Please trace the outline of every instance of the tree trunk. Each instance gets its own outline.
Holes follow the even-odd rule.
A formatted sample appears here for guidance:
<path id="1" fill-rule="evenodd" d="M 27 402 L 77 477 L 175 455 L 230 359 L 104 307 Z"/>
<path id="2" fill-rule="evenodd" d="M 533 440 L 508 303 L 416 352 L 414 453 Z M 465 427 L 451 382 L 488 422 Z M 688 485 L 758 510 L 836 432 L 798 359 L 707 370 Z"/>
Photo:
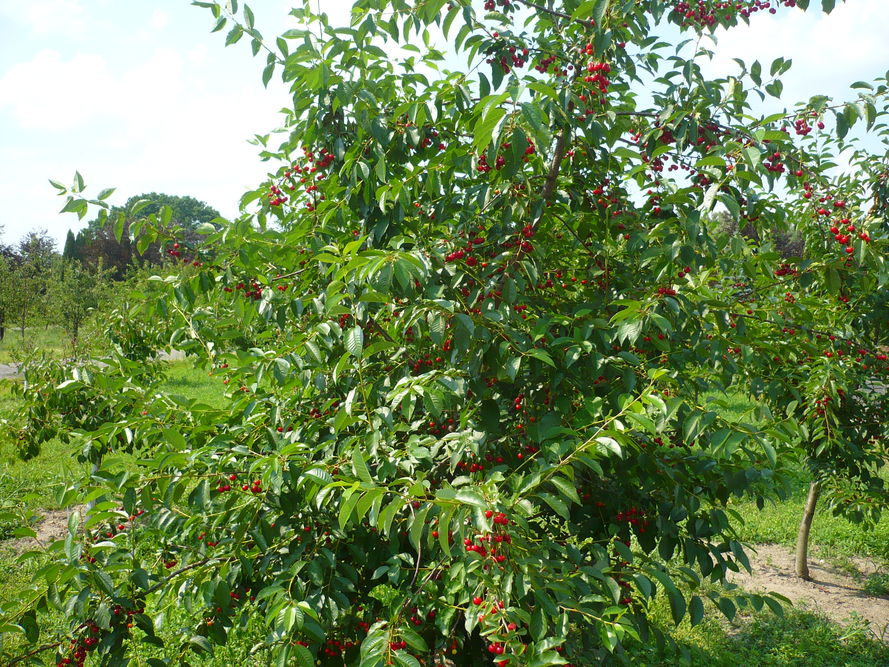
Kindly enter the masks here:
<path id="1" fill-rule="evenodd" d="M 802 579 L 807 581 L 811 579 L 808 566 L 808 547 L 810 531 L 816 507 L 821 491 L 821 483 L 816 481 L 810 484 L 809 490 L 796 542 L 795 565 L 796 571 L 796 575 Z"/>

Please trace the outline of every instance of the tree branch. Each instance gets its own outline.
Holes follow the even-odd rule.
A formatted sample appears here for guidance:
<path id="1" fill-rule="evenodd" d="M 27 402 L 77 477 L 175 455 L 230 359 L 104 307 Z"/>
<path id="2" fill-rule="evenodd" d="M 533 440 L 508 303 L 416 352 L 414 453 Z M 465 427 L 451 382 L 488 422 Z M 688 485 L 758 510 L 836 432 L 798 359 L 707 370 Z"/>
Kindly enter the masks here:
<path id="1" fill-rule="evenodd" d="M 46 644 L 13 659 L 7 663 L 8 667 L 24 661 L 44 651 L 59 647 L 63 643 L 60 641 L 57 642 Z"/>
<path id="2" fill-rule="evenodd" d="M 546 207 L 555 192 L 560 168 L 563 160 L 567 151 L 568 144 L 570 140 L 570 127 L 566 126 L 563 129 L 557 141 L 552 158 L 544 184 L 542 195 L 544 207 L 537 220 L 533 225 L 535 231 L 542 221 L 545 214 Z"/>
<path id="3" fill-rule="evenodd" d="M 578 19 L 574 19 L 571 15 L 551 9 L 529 0 L 515 0 L 518 2 L 530 8 L 536 9 L 546 14 L 568 20 L 573 20 L 583 24 L 587 22 Z"/>

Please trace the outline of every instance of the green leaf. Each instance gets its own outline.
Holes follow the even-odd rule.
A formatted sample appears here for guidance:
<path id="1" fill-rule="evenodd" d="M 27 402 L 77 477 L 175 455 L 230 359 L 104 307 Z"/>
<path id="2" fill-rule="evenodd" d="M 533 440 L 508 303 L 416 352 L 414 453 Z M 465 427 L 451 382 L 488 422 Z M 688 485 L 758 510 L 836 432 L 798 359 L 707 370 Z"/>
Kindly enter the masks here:
<path id="1" fill-rule="evenodd" d="M 241 39 L 244 33 L 242 25 L 235 25 L 230 31 L 227 36 L 225 42 L 225 46 L 229 46 L 234 44 Z"/>
<path id="2" fill-rule="evenodd" d="M 291 650 L 296 660 L 296 664 L 300 667 L 314 667 L 315 663 L 312 655 L 308 648 L 299 644 L 291 645 Z"/>
<path id="3" fill-rule="evenodd" d="M 672 615 L 674 622 L 678 625 L 683 618 L 686 612 L 686 603 L 684 598 L 677 588 L 668 574 L 660 570 L 655 569 L 647 570 L 664 588 L 668 597 Z"/>
<path id="4" fill-rule="evenodd" d="M 357 485 L 350 488 L 346 491 L 346 498 L 342 501 L 338 515 L 338 523 L 341 530 L 345 528 L 349 521 L 355 507 L 362 496 L 361 494 L 356 492 L 358 488 Z"/>
<path id="5" fill-rule="evenodd" d="M 362 481 L 368 484 L 373 484 L 374 482 L 363 455 L 357 445 L 352 451 L 352 465 L 354 474 Z"/>
<path id="6" fill-rule="evenodd" d="M 553 484 L 558 489 L 562 496 L 577 504 L 581 503 L 579 496 L 573 482 L 559 475 L 556 475 L 550 480 Z"/>
<path id="7" fill-rule="evenodd" d="M 732 621 L 736 613 L 736 606 L 729 598 L 721 597 L 718 602 L 717 605 L 722 612 L 729 621 Z M 768 603 L 768 598 L 764 598 L 767 603 Z"/>
<path id="8" fill-rule="evenodd" d="M 409 538 L 415 549 L 420 550 L 420 545 L 426 522 L 426 518 L 432 506 L 428 504 L 421 508 L 411 519 L 412 522 L 410 527 Z"/>
<path id="9" fill-rule="evenodd" d="M 454 499 L 462 503 L 472 505 L 484 509 L 488 509 L 488 504 L 480 494 L 475 489 L 460 489 L 455 494 Z"/>
<path id="10" fill-rule="evenodd" d="M 703 602 L 699 596 L 693 596 L 690 601 L 689 608 L 690 622 L 693 627 L 699 624 L 703 619 L 705 611 Z"/>
<path id="11" fill-rule="evenodd" d="M 362 356 L 364 339 L 363 329 L 359 326 L 355 326 L 347 332 L 345 339 L 345 345 L 346 349 L 352 356 L 360 358 Z"/>
<path id="12" fill-rule="evenodd" d="M 542 493 L 537 495 L 551 508 L 560 516 L 565 519 L 570 519 L 570 513 L 567 505 L 560 499 L 548 493 Z"/>

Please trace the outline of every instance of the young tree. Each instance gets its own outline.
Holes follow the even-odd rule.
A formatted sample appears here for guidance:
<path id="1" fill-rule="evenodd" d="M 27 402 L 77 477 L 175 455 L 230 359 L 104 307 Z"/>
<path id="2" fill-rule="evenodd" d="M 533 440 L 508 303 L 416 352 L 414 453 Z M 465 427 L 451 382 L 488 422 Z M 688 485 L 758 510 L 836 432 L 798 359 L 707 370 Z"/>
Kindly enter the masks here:
<path id="1" fill-rule="evenodd" d="M 17 289 L 15 283 L 15 268 L 20 258 L 13 247 L 5 244 L 0 244 L 0 342 L 5 336 L 6 328 L 13 320 L 14 315 L 17 311 Z"/>
<path id="2" fill-rule="evenodd" d="M 21 337 L 25 337 L 25 329 L 28 317 L 43 300 L 47 289 L 50 268 L 56 255 L 55 244 L 46 229 L 29 231 L 19 242 L 17 249 L 18 258 L 13 275 L 12 288 L 15 292 L 15 300 Z"/>
<path id="3" fill-rule="evenodd" d="M 54 566 L 42 570 L 52 592 L 32 591 L 1 620 L 35 642 L 44 607 L 68 609 L 71 635 L 21 653 L 57 649 L 56 659 L 117 664 L 132 656 L 140 637 L 160 646 L 153 664 L 173 664 L 263 625 L 262 659 L 280 664 L 418 665 L 550 665 L 628 663 L 627 647 L 660 637 L 646 615 L 653 597 L 666 595 L 674 620 L 700 621 L 711 603 L 731 618 L 738 604 L 781 609 L 775 597 L 743 594 L 726 583 L 726 575 L 749 564 L 732 527 L 731 498 L 752 494 L 762 502 L 801 450 L 814 459 L 829 449 L 840 473 L 872 465 L 874 448 L 854 457 L 833 427 L 839 383 L 889 368 L 877 345 L 885 313 L 859 328 L 887 286 L 885 215 L 867 206 L 884 182 L 876 160 L 862 160 L 859 174 L 833 176 L 829 165 L 853 121 L 870 127 L 887 116 L 885 80 L 843 105 L 818 97 L 790 112 L 759 118 L 749 99 L 782 92 L 779 78 L 790 62 L 778 59 L 765 80 L 759 62 L 721 79 L 705 79 L 694 50 L 664 56 L 656 28 L 662 20 L 691 35 L 746 20 L 771 4 L 496 0 L 358 0 L 348 28 L 337 28 L 305 6 L 291 13 L 306 26 L 265 43 L 248 8 L 203 1 L 231 44 L 245 37 L 267 54 L 266 81 L 278 70 L 294 95 L 283 144 L 262 152 L 276 167 L 267 184 L 243 196 L 241 216 L 223 229 L 203 226 L 205 256 L 166 278 L 168 294 L 145 305 L 169 333 L 169 343 L 190 353 L 227 384 L 230 402 L 219 409 L 135 386 L 133 365 L 121 358 L 101 373 L 35 375 L 30 433 L 58 434 L 40 390 L 58 403 L 93 461 L 122 448 L 142 451 L 125 474 L 99 468 L 86 492 L 70 488 L 62 500 L 95 499 L 83 535 L 73 529 Z M 735 422 L 698 398 L 705 390 L 729 391 L 745 378 L 766 401 L 756 420 Z M 805 235 L 807 260 L 788 263 L 763 239 L 792 227 Z M 761 234 L 730 237 L 709 221 L 716 205 Z M 160 613 L 173 604 L 190 612 L 187 634 L 163 634 Z M 144 244 L 164 235 L 163 215 L 133 223 Z M 438 30 L 467 66 L 444 66 L 432 36 Z M 64 209 L 85 213 L 81 178 Z M 102 406 L 102 425 L 75 407 L 86 403 Z M 836 329 L 829 357 L 819 331 Z M 786 404 L 787 384 L 805 400 Z"/>
<path id="4" fill-rule="evenodd" d="M 62 256 L 66 259 L 77 259 L 77 246 L 76 237 L 70 228 L 67 233 Z"/>
<path id="5" fill-rule="evenodd" d="M 107 300 L 109 289 L 109 272 L 100 268 L 96 271 L 87 270 L 77 259 L 58 258 L 51 267 L 46 298 L 54 321 L 60 324 L 67 336 L 74 358 L 78 357 L 81 329 L 89 316 Z"/>

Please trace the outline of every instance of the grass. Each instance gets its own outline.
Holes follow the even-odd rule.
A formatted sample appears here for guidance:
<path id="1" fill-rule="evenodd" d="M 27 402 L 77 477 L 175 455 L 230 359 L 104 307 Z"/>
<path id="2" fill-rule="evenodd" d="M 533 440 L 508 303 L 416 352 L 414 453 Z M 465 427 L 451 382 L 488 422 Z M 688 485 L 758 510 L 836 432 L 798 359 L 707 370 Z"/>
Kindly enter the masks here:
<path id="1" fill-rule="evenodd" d="M 56 438 L 43 445 L 40 455 L 27 461 L 21 460 L 14 442 L 7 438 L 0 438 L 0 462 L 2 466 L 0 473 L 0 507 L 4 512 L 12 508 L 18 510 L 53 509 L 57 508 L 54 489 L 66 482 L 85 474 L 86 466 L 78 463 L 75 459 L 72 445 L 63 443 Z M 0 418 L 10 415 L 16 407 L 16 398 L 11 395 L 9 389 L 9 381 L 0 381 Z"/>
<path id="2" fill-rule="evenodd" d="M 26 352 L 32 349 L 38 349 L 45 352 L 49 356 L 61 356 L 67 346 L 64 333 L 59 326 L 32 326 L 25 328 L 23 336 L 18 327 L 6 327 L 4 339 L 0 343 L 0 363 L 12 363 L 19 360 Z"/>
<path id="3" fill-rule="evenodd" d="M 87 475 L 90 466 L 76 462 L 76 446 L 56 439 L 44 443 L 38 456 L 25 462 L 20 458 L 14 442 L 6 437 L 0 439 L 0 512 L 24 513 L 58 508 L 55 490 Z M 174 362 L 169 365 L 167 379 L 162 386 L 165 390 L 215 406 L 221 406 L 225 400 L 221 381 L 204 375 L 190 366 L 190 362 Z M 16 408 L 16 398 L 11 395 L 9 388 L 12 380 L 0 380 L 0 419 L 11 415 Z M 0 521 L 0 539 L 11 537 L 12 526 L 18 523 L 14 520 Z"/>
<path id="4" fill-rule="evenodd" d="M 864 592 L 873 596 L 889 596 L 889 573 L 881 572 L 876 572 L 869 575 L 864 582 Z"/>
<path id="5" fill-rule="evenodd" d="M 655 626 L 670 633 L 675 643 L 660 653 L 654 646 L 646 645 L 630 651 L 630 664 L 640 667 L 699 667 L 735 667 L 740 664 L 761 667 L 882 667 L 889 664 L 889 643 L 876 639 L 862 619 L 852 616 L 844 628 L 824 616 L 804 608 L 794 607 L 786 609 L 782 617 L 766 611 L 739 613 L 731 623 L 714 608 L 710 607 L 701 623 L 693 628 L 686 618 L 678 627 L 673 627 L 668 601 L 662 596 L 651 606 L 650 618 Z"/>
<path id="6" fill-rule="evenodd" d="M 203 371 L 196 369 L 187 361 L 169 362 L 167 369 L 167 378 L 161 387 L 166 391 L 200 401 L 213 407 L 222 407 L 227 400 L 224 395 L 225 388 L 220 377 L 209 375 Z"/>
<path id="7" fill-rule="evenodd" d="M 23 336 L 19 327 L 6 327 L 4 339 L 0 341 L 0 363 L 4 364 L 15 363 L 37 351 L 51 358 L 60 358 L 73 356 L 73 350 L 68 336 L 59 325 L 40 325 L 26 326 Z M 81 330 L 78 343 L 78 356 L 102 353 L 105 338 L 97 330 L 102 324 L 97 321 L 88 321 Z"/>
<path id="8" fill-rule="evenodd" d="M 889 516 L 883 516 L 880 522 L 870 528 L 853 523 L 841 517 L 835 516 L 821 503 L 816 512 L 810 537 L 811 544 L 816 545 L 820 557 L 841 562 L 855 556 L 872 558 L 889 564 Z M 753 501 L 737 502 L 732 507 L 744 517 L 745 525 L 738 527 L 741 540 L 752 543 L 771 543 L 794 546 L 806 498 L 807 482 L 803 481 L 785 501 L 767 504 L 760 511 Z"/>

